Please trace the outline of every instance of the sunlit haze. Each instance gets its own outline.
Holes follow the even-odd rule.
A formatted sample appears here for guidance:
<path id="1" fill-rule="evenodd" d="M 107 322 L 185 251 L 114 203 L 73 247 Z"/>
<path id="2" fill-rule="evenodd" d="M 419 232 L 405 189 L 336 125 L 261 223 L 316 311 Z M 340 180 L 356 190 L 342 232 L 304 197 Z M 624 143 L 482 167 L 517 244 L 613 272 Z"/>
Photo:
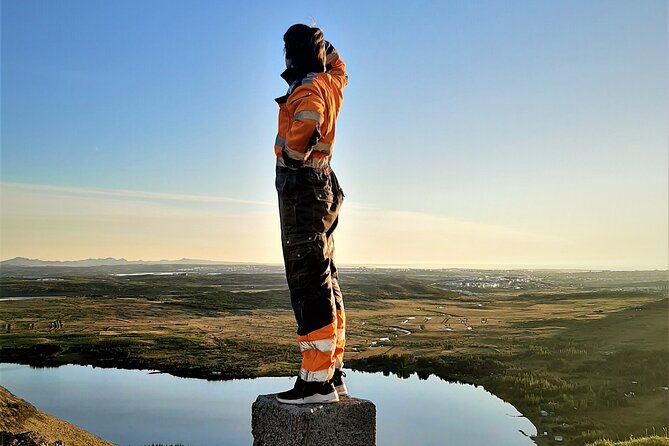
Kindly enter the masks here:
<path id="1" fill-rule="evenodd" d="M 62 260 L 108 257 L 150 260 L 185 258 L 281 264 L 282 260 L 274 173 L 277 106 L 273 99 L 285 93 L 282 33 L 292 24 L 316 21 L 347 63 L 349 81 L 339 122 L 332 164 L 346 195 L 336 236 L 338 264 L 476 267 L 667 269 L 669 260 L 667 1 L 517 1 L 333 2 L 327 3 L 184 1 L 23 1 L 2 2 L 2 151 L 0 261 L 16 257 Z"/>

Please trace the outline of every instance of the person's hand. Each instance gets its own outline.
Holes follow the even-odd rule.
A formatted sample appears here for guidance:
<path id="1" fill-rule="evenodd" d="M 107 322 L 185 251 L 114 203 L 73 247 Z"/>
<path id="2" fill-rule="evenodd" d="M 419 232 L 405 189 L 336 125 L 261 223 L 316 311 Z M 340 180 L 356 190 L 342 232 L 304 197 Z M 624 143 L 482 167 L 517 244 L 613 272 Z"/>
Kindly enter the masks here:
<path id="1" fill-rule="evenodd" d="M 335 49 L 331 43 L 326 40 L 324 41 L 325 51 L 326 56 L 336 50 Z"/>

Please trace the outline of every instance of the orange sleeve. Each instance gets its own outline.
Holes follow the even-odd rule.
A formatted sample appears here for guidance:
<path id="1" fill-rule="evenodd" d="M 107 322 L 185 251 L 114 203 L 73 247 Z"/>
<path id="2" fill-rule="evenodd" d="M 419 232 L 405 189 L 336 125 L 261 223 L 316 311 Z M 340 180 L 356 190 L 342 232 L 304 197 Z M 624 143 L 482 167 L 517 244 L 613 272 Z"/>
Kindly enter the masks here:
<path id="1" fill-rule="evenodd" d="M 311 85 L 301 85 L 292 93 L 287 102 L 287 106 L 292 117 L 293 115 L 293 120 L 286 136 L 286 153 L 291 159 L 302 161 L 307 158 L 310 153 L 313 146 L 317 143 L 321 136 L 320 128 L 324 121 L 325 103 L 315 88 Z"/>
<path id="2" fill-rule="evenodd" d="M 344 89 L 348 83 L 348 75 L 346 71 L 346 66 L 339 53 L 330 43 L 326 41 L 325 49 L 326 53 L 326 72 L 331 75 L 338 82 L 340 90 Z"/>

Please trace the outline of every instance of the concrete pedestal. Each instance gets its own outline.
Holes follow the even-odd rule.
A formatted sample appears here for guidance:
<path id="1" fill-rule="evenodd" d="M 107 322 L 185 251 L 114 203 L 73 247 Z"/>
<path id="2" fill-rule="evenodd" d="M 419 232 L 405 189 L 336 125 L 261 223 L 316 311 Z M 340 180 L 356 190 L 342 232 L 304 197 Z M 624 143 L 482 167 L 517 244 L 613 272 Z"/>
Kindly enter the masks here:
<path id="1" fill-rule="evenodd" d="M 353 398 L 343 397 L 338 403 L 324 404 L 288 405 L 277 402 L 274 394 L 258 396 L 252 407 L 252 432 L 254 439 L 253 446 L 321 446 L 326 445 L 349 446 L 376 446 L 376 407 L 371 401 Z"/>

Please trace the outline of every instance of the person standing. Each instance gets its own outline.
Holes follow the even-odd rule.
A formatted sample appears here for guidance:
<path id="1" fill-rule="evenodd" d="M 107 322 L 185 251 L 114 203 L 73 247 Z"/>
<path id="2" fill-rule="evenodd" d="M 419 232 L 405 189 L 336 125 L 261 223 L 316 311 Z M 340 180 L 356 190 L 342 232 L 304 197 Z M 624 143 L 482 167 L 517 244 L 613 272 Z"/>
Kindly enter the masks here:
<path id="1" fill-rule="evenodd" d="M 300 370 L 293 389 L 276 394 L 277 401 L 287 404 L 331 403 L 348 394 L 342 372 L 345 341 L 345 316 L 343 300 L 334 259 L 334 247 L 333 232 L 337 226 L 339 211 L 343 203 L 344 193 L 330 165 L 335 137 L 335 127 L 343 99 L 343 91 L 348 82 L 346 67 L 337 50 L 325 40 L 320 28 L 297 24 L 290 27 L 283 36 L 286 70 L 280 75 L 289 85 L 287 93 L 275 100 L 279 105 L 278 133 L 275 141 L 276 169 L 275 185 L 278 195 L 282 245 L 286 276 L 292 305 L 297 324 L 297 339 L 302 355 Z"/>

